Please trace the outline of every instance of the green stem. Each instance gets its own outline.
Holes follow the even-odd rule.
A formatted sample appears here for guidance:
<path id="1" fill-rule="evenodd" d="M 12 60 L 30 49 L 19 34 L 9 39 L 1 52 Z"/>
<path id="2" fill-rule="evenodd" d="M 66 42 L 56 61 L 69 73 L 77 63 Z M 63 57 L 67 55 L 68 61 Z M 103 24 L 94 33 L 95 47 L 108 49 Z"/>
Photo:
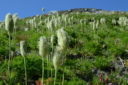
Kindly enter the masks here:
<path id="1" fill-rule="evenodd" d="M 42 83 L 44 83 L 44 58 L 42 56 Z"/>
<path id="2" fill-rule="evenodd" d="M 49 66 L 48 61 L 49 63 L 49 56 L 47 56 L 47 68 Z M 47 69 L 47 77 L 49 77 L 49 73 Z"/>
<path id="3" fill-rule="evenodd" d="M 63 73 L 62 84 L 63 85 L 64 85 L 64 71 Z"/>
<path id="4" fill-rule="evenodd" d="M 23 56 L 24 60 L 24 64 L 25 76 L 25 85 L 27 85 L 27 73 L 26 62 L 25 56 Z"/>
<path id="5" fill-rule="evenodd" d="M 51 79 L 52 77 L 52 67 L 51 69 Z"/>
<path id="6" fill-rule="evenodd" d="M 10 63 L 11 57 L 10 53 L 11 49 L 11 38 L 10 33 L 8 33 L 9 37 L 9 55 L 8 66 L 8 70 L 9 82 L 10 80 Z"/>
<path id="7" fill-rule="evenodd" d="M 57 73 L 57 69 L 55 69 L 55 76 L 54 81 L 54 85 L 56 85 Z"/>

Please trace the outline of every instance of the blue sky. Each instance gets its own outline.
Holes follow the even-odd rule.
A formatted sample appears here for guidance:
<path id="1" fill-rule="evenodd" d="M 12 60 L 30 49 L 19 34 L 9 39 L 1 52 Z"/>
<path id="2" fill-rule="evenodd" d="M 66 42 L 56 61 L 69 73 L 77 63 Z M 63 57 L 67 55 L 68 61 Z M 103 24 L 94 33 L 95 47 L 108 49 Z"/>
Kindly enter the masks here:
<path id="1" fill-rule="evenodd" d="M 22 18 L 30 16 L 33 16 L 37 14 L 42 14 L 42 13 L 41 9 L 44 8 L 46 9 L 46 12 L 54 10 L 62 10 L 74 8 L 96 8 L 108 10 L 117 10 L 128 11 L 128 0 L 0 0 L 0 20 L 4 20 L 6 14 L 9 13 L 18 13 L 18 15 Z"/>

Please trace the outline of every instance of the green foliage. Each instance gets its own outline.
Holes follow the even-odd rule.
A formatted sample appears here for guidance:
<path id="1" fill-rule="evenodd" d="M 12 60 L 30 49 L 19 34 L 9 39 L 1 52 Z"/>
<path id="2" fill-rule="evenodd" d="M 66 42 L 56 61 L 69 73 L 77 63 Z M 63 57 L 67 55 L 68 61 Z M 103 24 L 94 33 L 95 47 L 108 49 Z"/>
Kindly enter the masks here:
<path id="1" fill-rule="evenodd" d="M 115 60 L 111 57 L 104 58 L 106 57 L 103 56 L 96 56 L 95 60 L 93 64 L 94 64 L 96 68 L 103 70 L 104 70 L 111 67 L 112 64 L 112 60 L 113 61 Z"/>
<path id="2" fill-rule="evenodd" d="M 8 42 L 8 35 L 4 33 L 0 34 L 0 55 L 4 55 L 8 54 L 8 48 L 9 50 L 8 45 L 9 45 Z"/>
<path id="3" fill-rule="evenodd" d="M 20 82 L 25 83 L 21 81 L 24 81 L 24 76 L 23 72 L 24 74 L 23 57 L 21 56 L 19 56 L 15 58 L 11 61 L 11 68 L 10 66 L 11 72 L 11 80 L 10 84 L 13 85 L 14 85 L 14 81 L 16 83 Z M 38 80 L 39 77 L 40 79 L 41 75 L 41 62 L 42 62 L 40 57 L 36 56 L 28 56 L 26 57 L 27 65 L 27 69 L 28 79 L 30 80 L 34 79 L 32 80 Z M 1 69 L 2 69 L 0 72 L 7 74 L 7 62 L 5 62 L 1 65 Z M 3 76 L 5 75 L 0 74 Z"/>
<path id="4" fill-rule="evenodd" d="M 54 53 L 54 49 L 57 44 L 56 30 L 61 28 L 64 27 L 64 30 L 68 33 L 69 37 L 68 42 L 69 40 L 69 45 L 66 52 L 66 60 L 63 64 L 58 70 L 57 81 L 57 85 L 61 84 L 62 82 L 62 74 L 64 74 L 64 85 L 89 85 L 87 84 L 96 85 L 103 85 L 101 84 L 99 79 L 99 75 L 93 73 L 93 70 L 96 69 L 105 72 L 109 69 L 111 70 L 112 62 L 114 62 L 119 56 L 123 59 L 127 59 L 128 57 L 128 26 L 121 26 L 117 23 L 116 25 L 112 24 L 112 19 L 114 19 L 118 22 L 119 17 L 123 16 L 128 17 L 128 15 L 124 14 L 109 14 L 111 15 L 104 14 L 100 14 L 82 13 L 78 14 L 72 13 L 73 14 L 68 14 L 68 17 L 66 22 L 61 18 L 63 14 L 55 15 L 48 15 L 46 16 L 44 15 L 22 19 L 19 20 L 16 33 L 12 33 L 11 38 L 11 50 L 15 53 L 19 51 L 19 43 L 22 39 L 27 41 L 27 57 L 26 55 L 27 69 L 28 83 L 33 82 L 35 83 L 36 80 L 41 80 L 42 66 L 42 61 L 41 57 L 38 56 L 38 41 L 40 36 L 46 36 L 48 40 L 48 43 L 50 43 L 50 39 L 51 35 L 55 34 L 55 40 L 54 44 L 53 49 L 52 49 Z M 17 84 L 24 85 L 24 68 L 23 63 L 24 65 L 23 58 L 19 54 L 11 58 L 11 63 L 10 67 L 11 71 L 11 81 L 8 81 L 8 72 L 7 74 L 8 59 L 2 59 L 1 57 L 8 57 L 9 48 L 8 35 L 4 29 L 0 29 L 0 84 L 1 85 L 7 84 L 12 85 Z M 47 63 L 47 59 L 46 57 L 44 61 L 45 63 L 45 68 L 44 70 L 45 74 L 44 78 L 45 82 L 49 82 L 49 85 L 53 85 L 54 76 L 54 72 L 52 62 L 51 60 L 53 56 L 52 57 L 52 53 L 49 53 L 50 59 Z M 111 83 L 116 83 L 120 85 L 126 85 L 128 82 L 126 81 L 127 75 L 123 75 L 121 76 L 116 70 L 114 71 L 110 71 L 107 75 Z M 50 21 L 53 17 L 54 16 L 54 20 L 55 20 L 60 17 L 60 21 L 56 21 L 52 22 L 54 31 L 50 32 L 47 28 L 46 23 L 46 19 L 50 18 Z M 105 18 L 107 23 L 103 24 L 99 23 L 99 25 L 97 28 L 93 29 L 91 24 L 90 23 L 94 21 L 100 21 L 101 18 Z M 30 20 L 33 20 L 35 18 L 35 22 L 37 26 L 38 27 L 33 27 L 31 23 L 27 24 L 26 22 Z M 24 28 L 29 28 L 29 30 L 24 32 Z M 51 77 L 51 82 L 47 80 Z M 58 22 L 55 28 L 55 22 Z M 51 52 L 51 48 L 50 46 L 50 50 Z M 119 76 L 119 78 L 115 77 Z"/>

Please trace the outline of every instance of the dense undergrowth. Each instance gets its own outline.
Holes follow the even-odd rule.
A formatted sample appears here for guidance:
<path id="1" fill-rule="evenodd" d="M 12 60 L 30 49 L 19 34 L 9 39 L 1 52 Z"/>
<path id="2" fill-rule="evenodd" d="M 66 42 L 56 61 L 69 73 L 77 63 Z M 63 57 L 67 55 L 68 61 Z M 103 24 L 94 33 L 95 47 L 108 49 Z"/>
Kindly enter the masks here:
<path id="1" fill-rule="evenodd" d="M 68 47 L 65 51 L 65 54 L 62 56 L 66 56 L 65 62 L 59 66 L 57 76 L 56 85 L 107 85 L 111 83 L 111 85 L 128 85 L 128 75 L 128 15 L 124 14 L 101 14 L 81 13 L 73 13 L 69 14 L 60 14 L 36 16 L 31 18 L 19 19 L 16 31 L 11 34 L 11 60 L 10 64 L 11 76 L 8 80 L 8 70 L 9 46 L 8 35 L 5 29 L 4 30 L 4 25 L 1 26 L 0 31 L 0 85 L 25 85 L 24 66 L 24 60 L 20 53 L 19 41 L 24 40 L 27 42 L 26 49 L 26 63 L 27 71 L 28 85 L 42 85 L 37 83 L 39 83 L 42 77 L 42 59 L 38 53 L 38 42 L 40 36 L 46 36 L 48 40 L 48 43 L 50 43 L 51 36 L 54 35 L 55 39 L 54 38 L 53 48 L 55 49 L 57 43 L 57 39 L 56 30 L 62 28 L 67 32 L 69 37 L 68 42 Z M 54 79 L 54 71 L 55 71 L 51 60 L 47 62 L 47 57 L 44 61 L 44 85 L 53 85 Z M 49 50 L 52 51 L 52 47 L 49 47 Z M 121 17 L 125 18 L 121 22 Z M 49 56 L 53 57 L 51 52 Z M 47 23 L 51 21 L 51 25 Z M 47 26 L 53 26 L 51 28 Z M 124 20 L 127 19 L 127 21 Z"/>

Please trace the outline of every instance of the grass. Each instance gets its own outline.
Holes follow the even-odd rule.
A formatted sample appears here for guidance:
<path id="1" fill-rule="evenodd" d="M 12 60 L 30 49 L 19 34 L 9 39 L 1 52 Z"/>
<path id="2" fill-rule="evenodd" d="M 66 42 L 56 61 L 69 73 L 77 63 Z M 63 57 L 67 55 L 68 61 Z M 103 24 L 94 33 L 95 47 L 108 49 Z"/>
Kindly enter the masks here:
<path id="1" fill-rule="evenodd" d="M 37 26 L 36 28 L 34 27 L 30 24 L 26 24 L 26 21 L 33 19 L 33 17 L 26 18 L 24 19 L 20 19 L 18 23 L 18 27 L 16 34 L 12 35 L 16 37 L 14 41 L 13 39 L 11 45 L 11 49 L 14 53 L 14 55 L 11 59 L 10 65 L 11 73 L 11 81 L 8 81 L 7 67 L 8 55 L 8 36 L 6 32 L 3 27 L 0 30 L 0 85 L 8 84 L 9 85 L 24 85 L 25 81 L 23 63 L 23 58 L 20 56 L 19 51 L 19 41 L 22 40 L 26 40 L 27 42 L 27 51 L 26 62 L 28 81 L 28 85 L 34 84 L 39 80 L 41 80 L 41 76 L 42 76 L 41 72 L 42 66 L 41 67 L 42 62 L 41 58 L 38 54 L 38 44 L 37 44 L 40 36 L 46 36 L 49 42 L 50 42 L 50 37 L 54 34 L 56 38 L 56 30 L 62 27 L 64 27 L 65 31 L 67 32 L 69 36 L 69 41 L 68 39 L 69 45 L 67 51 L 65 51 L 66 59 L 65 63 L 59 67 L 57 76 L 56 85 L 58 85 L 62 84 L 63 78 L 63 73 L 64 75 L 64 85 L 88 85 L 86 84 L 95 85 L 106 85 L 105 80 L 108 76 L 108 83 L 113 83 L 113 84 L 117 83 L 119 85 L 126 85 L 128 84 L 127 80 L 127 76 L 126 74 L 120 75 L 120 73 L 113 64 L 118 59 L 116 58 L 121 57 L 126 63 L 126 68 L 128 67 L 127 62 L 128 54 L 127 49 L 128 51 L 128 25 L 124 26 L 121 26 L 117 24 L 115 25 L 112 24 L 112 19 L 114 19 L 118 20 L 120 16 L 124 16 L 128 17 L 128 15 L 126 14 L 109 14 L 111 15 L 103 14 L 87 14 L 83 13 L 77 14 L 73 13 L 75 14 L 68 14 L 67 22 L 66 22 L 62 19 L 62 15 L 57 16 L 57 15 L 47 15 L 49 16 L 42 15 L 38 17 L 35 17 Z M 49 61 L 47 67 L 47 61 L 45 58 L 44 63 L 45 64 L 44 71 L 45 72 L 44 79 L 44 83 L 47 85 L 53 85 L 54 79 L 54 70 L 55 72 L 52 62 L 53 61 Z M 56 18 L 54 19 L 60 18 L 55 27 L 55 22 L 53 22 L 53 24 L 54 32 L 49 32 L 46 27 L 45 20 L 49 18 L 51 19 L 53 16 Z M 93 19 L 98 21 L 102 18 L 106 18 L 106 23 L 104 24 L 99 24 L 98 28 L 94 30 L 92 29 L 92 25 L 90 25 L 90 22 L 93 22 Z M 103 75 L 104 81 L 100 82 L 100 76 L 102 73 L 107 75 Z M 54 47 L 55 48 L 57 41 L 57 39 L 56 39 L 55 39 L 53 48 Z M 24 28 L 30 28 L 29 31 L 24 31 Z M 82 23 L 79 23 L 81 19 Z M 50 51 L 52 51 L 52 48 L 50 48 Z M 50 54 L 52 59 L 53 56 Z M 97 72 L 95 74 L 95 71 L 99 71 Z M 42 22 L 42 24 L 38 23 Z M 112 67 L 115 69 L 114 71 Z M 48 72 L 49 74 L 46 73 Z M 100 72 L 99 74 L 97 73 Z"/>

